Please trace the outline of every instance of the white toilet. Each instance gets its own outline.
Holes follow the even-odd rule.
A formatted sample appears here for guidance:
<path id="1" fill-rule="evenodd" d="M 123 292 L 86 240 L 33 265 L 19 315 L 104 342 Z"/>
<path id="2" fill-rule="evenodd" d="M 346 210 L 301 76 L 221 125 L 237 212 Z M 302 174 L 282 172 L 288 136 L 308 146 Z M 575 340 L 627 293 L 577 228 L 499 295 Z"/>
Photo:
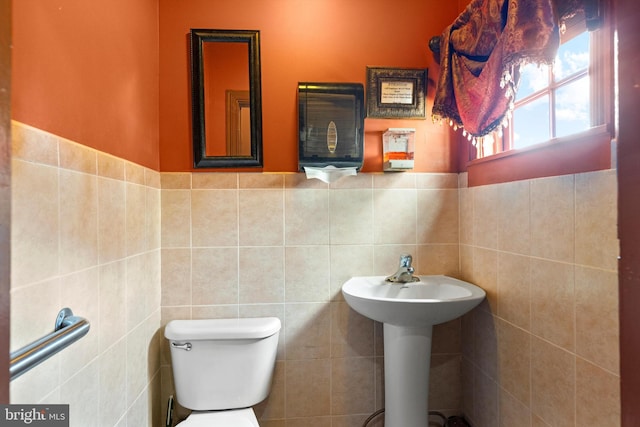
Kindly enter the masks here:
<path id="1" fill-rule="evenodd" d="M 183 427 L 259 427 L 258 421 L 251 406 L 260 402 L 268 396 L 274 369 L 279 333 L 282 324 L 278 318 L 258 318 L 189 320 L 173 320 L 166 325 L 164 336 L 169 340 L 172 360 L 173 375 L 177 401 L 184 407 L 194 411 L 178 426 Z"/>

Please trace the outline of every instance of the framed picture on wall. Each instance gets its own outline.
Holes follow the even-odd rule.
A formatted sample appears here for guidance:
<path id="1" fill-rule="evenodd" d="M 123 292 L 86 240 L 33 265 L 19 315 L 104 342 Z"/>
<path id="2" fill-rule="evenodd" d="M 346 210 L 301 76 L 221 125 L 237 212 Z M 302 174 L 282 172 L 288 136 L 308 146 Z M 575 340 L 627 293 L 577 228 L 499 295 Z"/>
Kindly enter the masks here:
<path id="1" fill-rule="evenodd" d="M 425 119 L 427 69 L 367 67 L 367 118 L 406 119 Z"/>

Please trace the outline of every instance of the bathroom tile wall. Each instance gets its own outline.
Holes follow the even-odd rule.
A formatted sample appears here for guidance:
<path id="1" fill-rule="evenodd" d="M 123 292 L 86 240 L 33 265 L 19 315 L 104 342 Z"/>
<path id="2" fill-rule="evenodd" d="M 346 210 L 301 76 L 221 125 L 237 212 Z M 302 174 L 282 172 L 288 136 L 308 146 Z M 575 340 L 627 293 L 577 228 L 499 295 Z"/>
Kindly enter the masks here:
<path id="1" fill-rule="evenodd" d="M 617 202 L 616 174 L 613 170 L 477 187 L 466 189 L 465 174 L 460 175 L 460 257 L 462 277 L 481 286 L 489 293 L 487 301 L 462 319 L 462 347 L 463 409 L 476 427 L 553 427 L 557 426 L 596 427 L 620 425 L 617 262 L 618 246 L 616 230 Z"/>
<path id="2" fill-rule="evenodd" d="M 421 274 L 445 274 L 459 276 L 458 174 L 360 174 L 329 185 L 316 180 L 306 180 L 302 174 L 206 173 L 162 173 L 161 177 L 162 243 L 162 324 L 177 318 L 278 316 L 282 324 L 274 385 L 268 399 L 255 409 L 265 427 L 299 426 L 337 427 L 359 425 L 383 403 L 382 365 L 383 366 L 382 326 L 350 310 L 339 290 L 343 282 L 354 275 L 389 275 L 397 269 L 399 254 L 406 252 L 413 254 L 416 271 Z M 435 327 L 430 404 L 431 408 L 457 413 L 461 408 L 461 320 Z M 170 357 L 165 343 L 161 357 L 164 400 L 172 391 Z"/>
<path id="3" fill-rule="evenodd" d="M 477 427 L 619 425 L 617 292 L 616 187 L 615 170 L 470 188 L 455 174 L 364 174 L 329 185 L 292 174 L 212 173 L 159 173 L 14 122 L 12 174 L 12 351 L 51 331 L 53 320 L 61 307 L 68 306 L 91 321 L 91 332 L 80 341 L 11 383 L 12 403 L 71 402 L 71 426 L 131 426 L 160 425 L 171 384 L 170 362 L 161 327 L 173 318 L 279 316 L 283 323 L 274 384 L 270 398 L 255 409 L 265 427 L 298 426 L 356 426 L 383 403 L 381 326 L 351 311 L 340 296 L 340 286 L 350 275 L 385 275 L 395 270 L 400 252 L 413 252 L 416 269 L 421 274 L 448 274 L 475 282 L 488 291 L 488 301 L 465 317 L 435 328 L 430 407 L 451 412 L 464 411 Z"/>
<path id="4" fill-rule="evenodd" d="M 55 318 L 60 308 L 67 307 L 91 322 L 91 329 L 85 337 L 11 383 L 11 403 L 70 403 L 70 426 L 135 426 L 160 425 L 159 327 L 160 323 L 160 174 L 156 172 L 14 121 L 12 128 L 13 147 L 12 164 L 11 351 L 15 350 L 52 331 Z"/>

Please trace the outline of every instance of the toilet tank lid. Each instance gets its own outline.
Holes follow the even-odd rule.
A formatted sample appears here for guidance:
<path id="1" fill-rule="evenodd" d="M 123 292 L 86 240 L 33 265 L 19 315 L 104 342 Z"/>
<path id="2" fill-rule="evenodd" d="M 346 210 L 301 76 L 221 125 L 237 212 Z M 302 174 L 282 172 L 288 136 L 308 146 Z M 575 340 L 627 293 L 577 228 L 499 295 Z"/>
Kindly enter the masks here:
<path id="1" fill-rule="evenodd" d="M 166 339 L 173 340 L 198 340 L 221 339 L 258 339 L 268 337 L 278 332 L 281 327 L 281 323 L 279 319 L 274 317 L 261 317 L 259 318 L 215 319 L 181 320 L 172 320 L 166 325 L 164 334 Z"/>

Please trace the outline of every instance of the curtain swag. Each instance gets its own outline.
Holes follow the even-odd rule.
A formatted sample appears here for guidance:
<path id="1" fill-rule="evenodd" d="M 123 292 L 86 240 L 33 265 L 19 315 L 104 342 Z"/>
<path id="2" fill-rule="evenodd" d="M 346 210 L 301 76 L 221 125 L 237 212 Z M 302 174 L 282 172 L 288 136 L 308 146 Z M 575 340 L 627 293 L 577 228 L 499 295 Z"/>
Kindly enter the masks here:
<path id="1" fill-rule="evenodd" d="M 559 45 L 559 29 L 563 21 L 584 8 L 584 1 L 593 4 L 595 0 L 473 0 L 450 26 L 446 28 L 439 38 L 439 47 L 436 38 L 429 42 L 433 51 L 439 51 L 441 68 L 432 111 L 434 121 L 447 122 L 455 129 L 462 128 L 464 136 L 471 140 L 482 137 L 506 125 L 511 113 L 518 82 L 520 65 L 527 63 L 552 64 Z"/>

